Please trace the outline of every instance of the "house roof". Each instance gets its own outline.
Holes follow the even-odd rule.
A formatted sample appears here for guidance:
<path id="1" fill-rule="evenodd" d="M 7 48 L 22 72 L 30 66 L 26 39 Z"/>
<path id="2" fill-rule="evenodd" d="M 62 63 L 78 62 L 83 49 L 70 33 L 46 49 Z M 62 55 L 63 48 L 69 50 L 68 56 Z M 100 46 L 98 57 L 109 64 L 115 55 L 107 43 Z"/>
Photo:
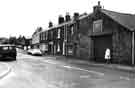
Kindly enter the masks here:
<path id="1" fill-rule="evenodd" d="M 83 13 L 85 14 L 81 14 L 79 17 L 79 20 L 83 19 L 89 16 L 91 14 Z"/>
<path id="2" fill-rule="evenodd" d="M 127 14 L 121 13 L 116 12 L 103 9 L 101 9 L 101 12 L 105 14 L 111 18 L 115 21 L 117 22 L 131 31 L 135 31 L 135 15 L 131 14 Z"/>

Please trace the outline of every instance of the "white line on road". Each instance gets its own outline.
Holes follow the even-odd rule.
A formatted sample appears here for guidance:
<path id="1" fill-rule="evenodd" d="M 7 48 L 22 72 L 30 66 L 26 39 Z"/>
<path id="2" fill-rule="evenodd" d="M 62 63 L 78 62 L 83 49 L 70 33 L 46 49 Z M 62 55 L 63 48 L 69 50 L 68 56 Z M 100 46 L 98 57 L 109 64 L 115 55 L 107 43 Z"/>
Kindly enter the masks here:
<path id="1" fill-rule="evenodd" d="M 66 68 L 72 69 L 74 67 L 68 66 L 62 66 Z"/>
<path id="2" fill-rule="evenodd" d="M 44 60 L 44 62 L 46 62 L 50 64 L 58 64 L 54 62 L 53 62 L 50 60 Z"/>
<path id="3" fill-rule="evenodd" d="M 89 75 L 81 75 L 80 78 L 88 78 L 92 76 Z"/>
<path id="4" fill-rule="evenodd" d="M 104 73 L 91 70 L 81 69 L 81 68 L 69 66 L 66 65 L 64 66 L 63 67 L 71 69 L 79 70 L 91 73 L 96 74 L 102 76 L 104 76 Z M 50 60 L 46 60 L 43 62 L 46 62 L 52 64 L 58 64 L 54 62 L 53 62 Z"/>
<path id="5" fill-rule="evenodd" d="M 47 87 L 52 88 L 59 88 L 57 86 L 50 84 L 48 84 Z"/>
<path id="6" fill-rule="evenodd" d="M 131 79 L 128 77 L 127 77 L 120 76 L 120 79 L 129 80 Z"/>
<path id="7" fill-rule="evenodd" d="M 7 68 L 8 69 L 0 74 L 0 78 L 2 78 L 8 74 L 11 70 L 11 68 L 8 64 L 4 63 L 1 64 L 6 65 Z"/>
<path id="8" fill-rule="evenodd" d="M 65 66 L 63 66 L 70 69 L 71 68 L 77 70 L 85 71 L 91 73 L 98 74 L 96 75 L 104 76 L 104 73 L 91 70 L 82 69 L 77 67 Z"/>

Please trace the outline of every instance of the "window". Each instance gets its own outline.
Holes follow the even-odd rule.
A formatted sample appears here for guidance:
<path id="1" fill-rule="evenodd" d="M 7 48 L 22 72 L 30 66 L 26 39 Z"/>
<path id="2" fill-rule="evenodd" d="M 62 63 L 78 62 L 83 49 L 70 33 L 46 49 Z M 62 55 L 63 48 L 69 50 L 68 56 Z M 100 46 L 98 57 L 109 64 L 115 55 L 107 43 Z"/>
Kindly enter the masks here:
<path id="1" fill-rule="evenodd" d="M 41 40 L 43 40 L 43 33 L 41 33 Z"/>
<path id="2" fill-rule="evenodd" d="M 44 32 L 44 40 L 46 40 L 46 32 Z"/>
<path id="3" fill-rule="evenodd" d="M 96 20 L 98 21 L 94 21 L 93 24 L 93 32 L 102 32 L 102 22 L 103 24 L 102 20 Z"/>
<path id="4" fill-rule="evenodd" d="M 48 38 L 48 30 L 46 33 L 46 41 Z"/>
<path id="5" fill-rule="evenodd" d="M 8 50 L 8 47 L 3 47 L 3 50 Z"/>
<path id="6" fill-rule="evenodd" d="M 44 40 L 44 32 L 42 32 L 42 40 Z"/>
<path id="7" fill-rule="evenodd" d="M 60 46 L 58 42 L 57 51 L 58 52 L 60 52 Z"/>
<path id="8" fill-rule="evenodd" d="M 60 38 L 60 31 L 62 30 L 58 29 L 58 37 L 56 38 Z"/>
<path id="9" fill-rule="evenodd" d="M 71 28 L 71 33 L 73 36 L 74 30 L 73 25 Z"/>
<path id="10" fill-rule="evenodd" d="M 53 29 L 51 32 L 51 39 L 53 39 Z"/>
<path id="11" fill-rule="evenodd" d="M 14 47 L 9 47 L 9 50 L 12 50 L 13 48 Z"/>

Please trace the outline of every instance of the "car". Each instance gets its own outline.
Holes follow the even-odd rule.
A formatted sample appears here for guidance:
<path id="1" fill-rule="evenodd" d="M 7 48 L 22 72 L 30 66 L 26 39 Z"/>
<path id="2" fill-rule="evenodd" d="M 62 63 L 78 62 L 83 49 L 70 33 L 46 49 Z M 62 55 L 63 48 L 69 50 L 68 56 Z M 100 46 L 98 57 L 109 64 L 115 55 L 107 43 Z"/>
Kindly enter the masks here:
<path id="1" fill-rule="evenodd" d="M 34 55 L 42 55 L 42 53 L 40 49 L 30 49 L 26 52 L 29 54 Z"/>
<path id="2" fill-rule="evenodd" d="M 27 51 L 28 54 L 32 54 L 32 49 L 30 49 L 28 50 Z"/>
<path id="3" fill-rule="evenodd" d="M 5 44 L 0 44 L 0 60 L 16 60 L 17 53 L 16 48 L 16 46 L 15 45 Z"/>

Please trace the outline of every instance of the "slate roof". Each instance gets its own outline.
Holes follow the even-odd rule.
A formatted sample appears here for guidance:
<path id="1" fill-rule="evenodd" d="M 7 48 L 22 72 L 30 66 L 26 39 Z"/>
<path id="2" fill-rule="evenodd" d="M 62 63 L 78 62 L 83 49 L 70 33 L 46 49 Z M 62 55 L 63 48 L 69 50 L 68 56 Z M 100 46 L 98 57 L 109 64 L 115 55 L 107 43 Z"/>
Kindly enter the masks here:
<path id="1" fill-rule="evenodd" d="M 83 19 L 89 16 L 90 14 L 85 13 L 79 16 L 79 20 Z"/>
<path id="2" fill-rule="evenodd" d="M 135 31 L 135 15 L 131 14 L 127 14 L 121 13 L 116 12 L 103 9 L 101 9 L 101 12 L 105 14 L 111 18 L 115 21 L 117 22 L 131 31 Z"/>

